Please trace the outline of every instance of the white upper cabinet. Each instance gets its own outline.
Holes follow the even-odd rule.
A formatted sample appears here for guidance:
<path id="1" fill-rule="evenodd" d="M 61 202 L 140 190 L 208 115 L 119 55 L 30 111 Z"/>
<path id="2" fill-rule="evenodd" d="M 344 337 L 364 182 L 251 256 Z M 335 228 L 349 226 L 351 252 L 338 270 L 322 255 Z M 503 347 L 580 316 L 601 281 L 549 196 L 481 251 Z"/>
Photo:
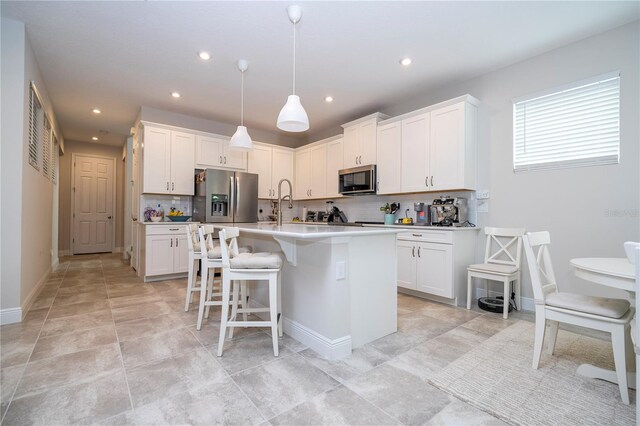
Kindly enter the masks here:
<path id="1" fill-rule="evenodd" d="M 401 128 L 402 122 L 395 122 L 384 125 L 378 127 L 377 146 L 378 161 L 377 162 L 377 174 L 378 194 L 392 194 L 401 192 L 401 137 L 402 133 Z"/>
<path id="2" fill-rule="evenodd" d="M 272 148 L 260 145 L 254 144 L 253 148 L 248 155 L 248 172 L 258 174 L 258 198 L 271 198 L 273 194 L 272 193 Z"/>
<path id="3" fill-rule="evenodd" d="M 310 149 L 296 150 L 295 157 L 295 175 L 294 198 L 300 200 L 310 198 L 310 186 L 311 178 L 310 174 L 311 162 L 311 153 Z"/>
<path id="4" fill-rule="evenodd" d="M 415 111 L 378 124 L 378 160 L 377 165 L 378 193 L 384 194 L 460 190 L 474 190 L 476 186 L 476 158 L 477 100 L 467 95 L 441 104 Z"/>
<path id="5" fill-rule="evenodd" d="M 248 159 L 248 172 L 259 174 L 258 193 L 258 197 L 266 199 L 277 197 L 277 189 L 279 182 L 283 179 L 287 179 L 293 183 L 294 181 L 294 152 L 292 150 L 254 143 L 253 149 L 249 152 Z M 286 191 L 289 188 L 285 187 Z"/>
<path id="6" fill-rule="evenodd" d="M 365 165 L 376 164 L 377 156 L 377 122 L 388 117 L 380 113 L 376 113 L 343 125 L 344 130 L 343 137 L 343 164 L 344 168 L 351 168 Z"/>
<path id="7" fill-rule="evenodd" d="M 401 151 L 402 157 L 401 188 L 402 192 L 418 192 L 428 190 L 428 182 L 429 174 L 428 170 L 429 160 L 429 130 L 430 114 L 426 113 L 402 121 Z"/>
<path id="8" fill-rule="evenodd" d="M 170 166 L 171 148 L 171 131 L 163 128 L 155 128 L 144 126 L 143 147 L 142 157 L 143 175 L 143 180 L 142 193 L 151 193 L 166 194 L 170 193 L 171 170 Z"/>
<path id="9" fill-rule="evenodd" d="M 327 171 L 327 144 L 320 144 L 322 145 L 315 146 L 310 149 L 310 175 L 309 196 L 312 198 L 322 198 L 326 197 Z"/>
<path id="10" fill-rule="evenodd" d="M 466 102 L 461 102 L 456 104 L 438 109 L 431 112 L 430 146 L 429 167 L 433 181 L 430 181 L 430 189 L 435 191 L 455 189 L 476 189 L 476 135 L 477 107 Z"/>
<path id="11" fill-rule="evenodd" d="M 247 171 L 247 154 L 245 151 L 233 149 L 229 147 L 229 140 L 225 138 L 212 135 L 196 135 L 196 167 L 204 169 L 209 168 L 242 170 Z"/>
<path id="12" fill-rule="evenodd" d="M 335 140 L 327 142 L 326 146 L 327 152 L 327 159 L 326 164 L 327 168 L 326 173 L 326 198 L 332 198 L 343 197 L 339 192 L 339 178 L 338 174 L 339 170 L 343 169 L 343 138 L 341 137 Z"/>
<path id="13" fill-rule="evenodd" d="M 283 179 L 288 179 L 295 188 L 294 171 L 294 151 L 273 147 L 272 152 L 272 197 L 277 196 L 277 190 L 279 182 Z M 283 184 L 283 191 L 288 191 L 288 187 Z"/>
<path id="14" fill-rule="evenodd" d="M 171 194 L 194 195 L 194 158 L 195 138 L 194 134 L 172 131 L 171 154 L 171 174 L 172 178 L 171 187 Z"/>
<path id="15" fill-rule="evenodd" d="M 195 136 L 191 134 L 167 129 L 144 126 L 143 146 L 142 155 L 143 179 L 142 183 L 143 193 L 194 195 L 194 160 Z"/>

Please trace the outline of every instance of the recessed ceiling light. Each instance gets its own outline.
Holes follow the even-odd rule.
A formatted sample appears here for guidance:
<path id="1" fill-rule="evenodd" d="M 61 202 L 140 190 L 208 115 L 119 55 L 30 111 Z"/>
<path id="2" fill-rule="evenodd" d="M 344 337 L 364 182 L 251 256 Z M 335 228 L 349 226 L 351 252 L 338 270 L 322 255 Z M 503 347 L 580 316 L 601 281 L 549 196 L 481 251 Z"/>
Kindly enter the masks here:
<path id="1" fill-rule="evenodd" d="M 171 96 L 175 98 L 179 98 L 181 97 L 180 93 L 174 91 L 174 92 L 171 93 Z"/>
<path id="2" fill-rule="evenodd" d="M 93 141 L 98 141 L 98 137 L 94 136 L 91 138 Z"/>
<path id="3" fill-rule="evenodd" d="M 327 96 L 324 98 L 325 102 L 329 103 L 333 102 L 334 98 L 331 96 Z"/>
<path id="4" fill-rule="evenodd" d="M 100 110 L 101 109 L 96 108 L 92 109 L 92 112 L 95 114 L 101 114 L 102 111 Z"/>
<path id="5" fill-rule="evenodd" d="M 211 54 L 205 51 L 200 51 L 198 55 L 200 58 L 201 59 L 207 61 L 211 59 Z"/>
<path id="6" fill-rule="evenodd" d="M 408 57 L 405 58 L 404 58 L 399 61 L 401 65 L 405 66 L 406 67 L 412 64 L 412 59 Z"/>

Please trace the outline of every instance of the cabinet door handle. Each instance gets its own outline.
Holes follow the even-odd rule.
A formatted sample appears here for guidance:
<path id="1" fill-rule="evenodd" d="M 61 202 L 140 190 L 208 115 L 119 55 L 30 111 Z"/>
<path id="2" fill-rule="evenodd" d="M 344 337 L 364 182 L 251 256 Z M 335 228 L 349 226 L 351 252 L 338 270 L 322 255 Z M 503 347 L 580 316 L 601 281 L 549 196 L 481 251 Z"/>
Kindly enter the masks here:
<path id="1" fill-rule="evenodd" d="M 173 181 L 171 187 L 172 185 L 172 191 L 173 191 L 175 187 L 175 183 Z"/>
<path id="2" fill-rule="evenodd" d="M 355 163 L 357 166 L 358 162 L 358 156 L 356 156 L 355 159 Z"/>
<path id="3" fill-rule="evenodd" d="M 361 166 L 362 162 L 362 156 L 359 156 L 359 163 Z"/>
<path id="4" fill-rule="evenodd" d="M 415 257 L 415 246 L 413 246 L 412 249 L 412 257 Z"/>
<path id="5" fill-rule="evenodd" d="M 228 163 L 227 162 L 226 156 L 224 156 L 224 164 Z"/>
<path id="6" fill-rule="evenodd" d="M 428 181 L 429 177 L 427 175 L 425 178 L 425 186 L 427 187 L 429 186 Z"/>
<path id="7" fill-rule="evenodd" d="M 168 230 L 173 231 L 179 231 L 179 228 L 171 228 Z"/>
<path id="8" fill-rule="evenodd" d="M 167 187 L 166 188 L 168 192 L 169 189 L 169 183 L 167 180 Z"/>
<path id="9" fill-rule="evenodd" d="M 312 196 L 312 189 L 309 190 L 309 195 Z"/>
<path id="10" fill-rule="evenodd" d="M 422 237 L 422 234 L 412 234 L 412 236 L 417 237 Z"/>
<path id="11" fill-rule="evenodd" d="M 220 156 L 219 159 L 219 163 L 222 164 L 222 156 Z"/>
<path id="12" fill-rule="evenodd" d="M 170 247 L 173 247 L 173 239 L 170 239 Z"/>
<path id="13" fill-rule="evenodd" d="M 431 178 L 430 183 L 432 187 L 433 185 L 433 176 L 431 176 Z"/>
<path id="14" fill-rule="evenodd" d="M 422 257 L 420 255 L 420 251 L 421 247 L 419 245 L 418 250 L 418 257 Z"/>
<path id="15" fill-rule="evenodd" d="M 178 247 L 178 238 L 176 238 L 176 247 Z"/>

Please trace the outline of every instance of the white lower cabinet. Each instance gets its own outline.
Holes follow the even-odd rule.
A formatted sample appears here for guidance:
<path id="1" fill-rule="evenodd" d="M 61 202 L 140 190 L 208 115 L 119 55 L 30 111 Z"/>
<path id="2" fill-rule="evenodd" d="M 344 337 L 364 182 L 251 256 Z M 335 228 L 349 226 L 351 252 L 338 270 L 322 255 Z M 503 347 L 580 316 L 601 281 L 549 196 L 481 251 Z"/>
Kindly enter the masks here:
<path id="1" fill-rule="evenodd" d="M 144 264 L 141 270 L 146 282 L 150 278 L 167 275 L 184 274 L 188 271 L 188 243 L 184 224 L 168 225 L 143 225 L 145 235 L 143 239 L 143 252 L 141 256 L 144 260 Z"/>
<path id="2" fill-rule="evenodd" d="M 399 288 L 406 289 L 428 295 L 435 296 L 441 300 L 460 305 L 466 303 L 466 269 L 474 260 L 476 229 L 455 231 L 440 231 L 430 230 L 402 233 L 398 235 L 397 246 L 397 284 Z"/>

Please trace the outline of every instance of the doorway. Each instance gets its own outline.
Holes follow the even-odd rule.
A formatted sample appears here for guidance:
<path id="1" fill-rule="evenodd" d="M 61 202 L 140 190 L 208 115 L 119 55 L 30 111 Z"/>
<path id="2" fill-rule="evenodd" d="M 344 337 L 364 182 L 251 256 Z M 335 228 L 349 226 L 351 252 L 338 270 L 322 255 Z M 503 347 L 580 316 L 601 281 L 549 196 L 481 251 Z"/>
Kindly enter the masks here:
<path id="1" fill-rule="evenodd" d="M 71 228 L 71 248 L 72 254 L 102 253 L 113 251 L 115 236 L 115 190 L 116 186 L 115 177 L 115 158 L 73 153 L 72 158 Z"/>

